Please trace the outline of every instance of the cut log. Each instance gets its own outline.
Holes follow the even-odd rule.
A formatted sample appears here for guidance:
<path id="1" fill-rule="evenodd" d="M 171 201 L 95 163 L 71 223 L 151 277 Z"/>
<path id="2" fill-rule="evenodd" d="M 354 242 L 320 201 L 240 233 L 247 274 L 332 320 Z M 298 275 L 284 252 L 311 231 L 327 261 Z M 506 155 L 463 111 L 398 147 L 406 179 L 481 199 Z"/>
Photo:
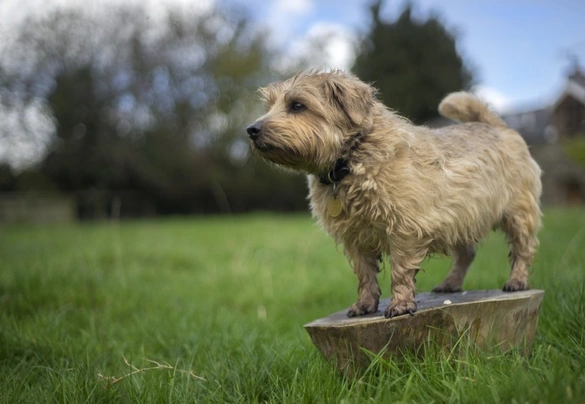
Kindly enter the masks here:
<path id="1" fill-rule="evenodd" d="M 371 357 L 367 352 L 388 356 L 399 356 L 406 352 L 414 352 L 424 355 L 424 345 L 429 341 L 448 350 L 452 349 L 461 337 L 468 338 L 479 348 L 509 350 L 517 347 L 525 354 L 529 352 L 536 331 L 540 306 L 544 294 L 543 290 L 530 290 L 510 293 L 497 290 L 477 290 L 455 293 L 419 293 L 416 298 L 418 309 L 414 316 L 407 315 L 386 319 L 383 314 L 391 299 L 381 300 L 378 313 L 349 319 L 344 310 L 304 325 L 313 342 L 327 359 L 335 360 L 339 369 L 345 372 L 353 373 L 354 369 L 367 367 Z"/>

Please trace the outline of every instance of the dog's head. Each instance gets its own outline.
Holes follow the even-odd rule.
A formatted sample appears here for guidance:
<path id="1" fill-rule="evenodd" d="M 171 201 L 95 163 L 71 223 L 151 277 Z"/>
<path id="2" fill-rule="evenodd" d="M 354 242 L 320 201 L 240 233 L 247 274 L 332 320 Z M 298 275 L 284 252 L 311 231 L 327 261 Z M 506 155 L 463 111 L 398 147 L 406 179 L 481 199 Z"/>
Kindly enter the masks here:
<path id="1" fill-rule="evenodd" d="M 321 172 L 329 167 L 341 156 L 348 141 L 358 132 L 366 130 L 372 125 L 371 111 L 376 101 L 375 96 L 377 90 L 353 76 L 337 71 L 330 72 L 316 72 L 301 74 L 283 82 L 278 82 L 261 89 L 260 93 L 265 103 L 267 112 L 247 128 L 253 148 L 265 159 L 286 167 L 311 173 Z"/>

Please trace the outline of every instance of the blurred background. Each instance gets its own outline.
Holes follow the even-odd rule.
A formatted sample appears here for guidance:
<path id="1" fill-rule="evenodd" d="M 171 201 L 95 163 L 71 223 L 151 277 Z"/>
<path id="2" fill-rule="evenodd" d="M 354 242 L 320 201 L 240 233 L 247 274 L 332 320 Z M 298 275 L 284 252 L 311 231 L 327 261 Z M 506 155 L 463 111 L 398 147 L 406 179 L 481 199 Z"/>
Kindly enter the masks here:
<path id="1" fill-rule="evenodd" d="M 386 104 L 417 123 L 438 127 L 449 123 L 437 116 L 436 107 L 446 93 L 463 89 L 474 91 L 524 136 L 544 171 L 544 203 L 560 205 L 585 203 L 585 3 L 581 0 L 463 1 L 459 0 L 377 1 L 283 0 L 156 0 L 119 2 L 112 0 L 4 0 L 0 2 L 0 222 L 61 221 L 165 215 L 307 210 L 305 177 L 272 168 L 249 153 L 245 127 L 263 110 L 255 94 L 258 87 L 308 68 L 327 67 L 349 70 L 380 89 L 380 97 Z"/>

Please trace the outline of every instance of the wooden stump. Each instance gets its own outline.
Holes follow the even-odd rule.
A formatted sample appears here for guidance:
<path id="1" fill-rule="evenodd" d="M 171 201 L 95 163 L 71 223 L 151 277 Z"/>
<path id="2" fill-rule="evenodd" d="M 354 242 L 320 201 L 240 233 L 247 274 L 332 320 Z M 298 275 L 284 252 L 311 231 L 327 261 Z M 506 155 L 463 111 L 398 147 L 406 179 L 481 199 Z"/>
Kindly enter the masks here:
<path id="1" fill-rule="evenodd" d="M 390 299 L 381 300 L 378 313 L 349 319 L 344 310 L 304 325 L 312 340 L 327 359 L 335 359 L 339 369 L 352 374 L 354 369 L 367 367 L 370 362 L 368 354 L 364 350 L 377 354 L 381 353 L 385 356 L 396 356 L 408 351 L 425 354 L 421 348 L 428 341 L 450 350 L 461 336 L 470 338 L 478 347 L 491 349 L 498 348 L 504 351 L 514 348 L 520 348 L 524 353 L 528 352 L 533 341 L 537 327 L 540 304 L 545 292 L 541 290 L 530 290 L 510 293 L 497 290 L 478 290 L 455 293 L 442 294 L 434 293 L 419 293 L 416 298 L 418 309 L 414 316 L 405 315 L 389 319 L 384 318 L 383 313 Z"/>

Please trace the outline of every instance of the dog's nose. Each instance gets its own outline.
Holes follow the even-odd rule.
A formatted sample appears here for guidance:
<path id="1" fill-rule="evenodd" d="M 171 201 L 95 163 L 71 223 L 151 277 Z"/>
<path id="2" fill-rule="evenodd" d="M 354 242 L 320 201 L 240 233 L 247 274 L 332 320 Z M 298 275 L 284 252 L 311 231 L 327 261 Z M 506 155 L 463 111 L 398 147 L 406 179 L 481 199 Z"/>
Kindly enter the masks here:
<path id="1" fill-rule="evenodd" d="M 253 140 L 257 139 L 262 129 L 262 125 L 260 121 L 257 121 L 247 127 L 247 132 L 251 140 L 252 139 Z"/>

